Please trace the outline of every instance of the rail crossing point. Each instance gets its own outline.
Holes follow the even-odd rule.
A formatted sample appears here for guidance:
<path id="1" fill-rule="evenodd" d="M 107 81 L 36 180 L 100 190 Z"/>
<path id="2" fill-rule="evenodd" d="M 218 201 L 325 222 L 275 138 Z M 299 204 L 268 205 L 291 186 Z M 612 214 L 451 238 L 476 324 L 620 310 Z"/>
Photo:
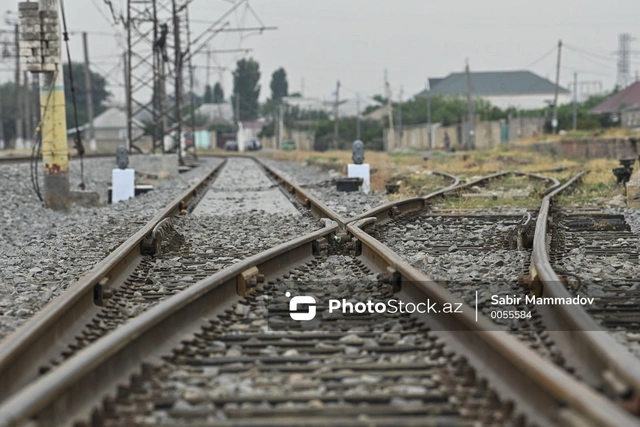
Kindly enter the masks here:
<path id="1" fill-rule="evenodd" d="M 370 164 L 348 164 L 348 178 L 362 178 L 363 182 L 361 188 L 362 192 L 366 194 L 370 192 Z"/>
<path id="2" fill-rule="evenodd" d="M 112 169 L 112 203 L 116 203 L 122 200 L 126 200 L 135 197 L 135 173 L 134 169 Z"/>

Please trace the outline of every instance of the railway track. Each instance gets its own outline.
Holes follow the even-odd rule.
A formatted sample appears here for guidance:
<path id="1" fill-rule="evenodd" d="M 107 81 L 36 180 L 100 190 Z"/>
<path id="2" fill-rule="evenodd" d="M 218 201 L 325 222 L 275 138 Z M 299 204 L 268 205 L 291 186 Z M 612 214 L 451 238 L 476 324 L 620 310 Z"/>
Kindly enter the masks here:
<path id="1" fill-rule="evenodd" d="M 495 328 L 508 331 L 544 357 L 564 367 L 563 357 L 550 341 L 532 304 L 522 303 L 529 291 L 528 286 L 524 286 L 529 272 L 537 210 L 529 208 L 535 201 L 535 195 L 542 194 L 558 185 L 557 181 L 535 175 L 502 175 L 487 184 L 480 190 L 477 183 L 448 197 L 432 201 L 425 209 L 408 212 L 382 224 L 371 224 L 366 231 L 449 291 L 469 304 L 475 306 L 495 323 Z M 484 199 L 494 190 L 500 191 L 508 204 L 508 208 L 489 208 L 467 209 L 464 199 L 466 195 L 482 194 Z M 457 205 L 463 205 L 466 209 L 449 209 Z M 518 200 L 524 200 L 523 206 L 518 206 Z M 476 193 L 468 192 L 472 187 Z"/>
<path id="2" fill-rule="evenodd" d="M 527 348 L 470 307 L 362 230 L 369 223 L 391 221 L 458 187 L 445 188 L 424 198 L 414 198 L 382 206 L 354 221 L 346 221 L 293 183 L 286 183 L 287 192 L 320 217 L 326 217 L 324 227 L 233 263 L 160 301 L 72 355 L 57 367 L 23 381 L 0 405 L 0 422 L 13 425 L 33 420 L 45 426 L 81 422 L 97 425 L 143 424 L 153 422 L 168 425 L 208 424 L 215 425 L 301 425 L 425 425 L 425 420 L 435 424 L 472 425 L 478 420 L 484 424 L 551 425 L 635 425 L 636 419 Z M 448 304 L 456 304 L 460 313 L 344 316 L 328 314 L 326 299 L 334 293 L 356 303 L 359 297 L 382 303 L 392 297 L 408 305 L 428 300 L 441 310 Z M 311 323 L 291 322 L 288 294 L 315 293 L 318 313 Z M 152 228 L 140 232 L 132 249 L 134 253 Z M 180 243 L 170 239 L 165 242 L 168 250 Z M 106 276 L 99 274 L 89 291 Z M 34 320 L 32 334 L 39 330 Z"/>
<path id="3" fill-rule="evenodd" d="M 553 205 L 553 198 L 563 191 L 567 191 L 581 178 L 580 174 L 544 198 L 536 227 L 531 271 L 534 295 L 544 298 L 563 299 L 594 297 L 594 303 L 581 305 L 541 305 L 537 306 L 550 336 L 577 375 L 633 413 L 640 414 L 640 364 L 633 327 L 637 324 L 638 314 L 633 268 L 637 262 L 637 236 L 632 234 L 624 218 L 598 211 L 569 212 Z"/>
<path id="4" fill-rule="evenodd" d="M 258 211 L 251 215 L 250 208 L 265 208 L 259 204 L 244 208 L 250 214 L 233 218 L 242 203 L 254 204 L 265 198 L 273 203 L 269 206 L 274 209 L 283 205 L 295 214 L 297 210 L 282 194 L 251 159 L 230 159 L 216 167 L 199 182 L 177 198 L 87 274 L 71 286 L 62 297 L 46 307 L 0 345 L 0 377 L 6 378 L 8 386 L 0 390 L 0 398 L 4 398 L 40 374 L 57 365 L 97 339 L 144 311 L 159 301 L 188 287 L 202 278 L 224 268 L 241 259 L 316 227 L 308 215 L 298 220 L 299 225 L 278 237 L 271 235 L 268 222 L 260 221 Z M 224 240 L 221 235 L 230 232 L 240 233 L 234 244 L 217 247 L 214 242 Z M 249 182 L 232 185 L 231 182 L 240 171 L 254 172 Z M 282 219 L 281 228 L 288 220 Z"/>

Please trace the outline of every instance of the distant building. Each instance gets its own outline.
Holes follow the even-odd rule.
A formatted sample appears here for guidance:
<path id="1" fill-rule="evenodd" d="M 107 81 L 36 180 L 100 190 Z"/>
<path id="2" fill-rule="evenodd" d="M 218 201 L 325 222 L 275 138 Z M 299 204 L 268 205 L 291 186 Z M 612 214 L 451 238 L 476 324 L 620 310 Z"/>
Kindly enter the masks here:
<path id="1" fill-rule="evenodd" d="M 640 81 L 636 81 L 623 90 L 613 95 L 606 99 L 601 103 L 590 110 L 590 114 L 611 114 L 621 121 L 619 125 L 629 127 L 636 127 L 640 126 Z"/>
<path id="2" fill-rule="evenodd" d="M 638 128 L 640 127 L 640 104 L 635 104 L 625 108 L 620 112 L 620 122 L 621 126 L 627 127 Z"/>
<path id="3" fill-rule="evenodd" d="M 502 109 L 513 107 L 517 109 L 539 109 L 553 104 L 556 84 L 529 71 L 499 71 L 495 72 L 470 72 L 471 93 L 474 98 L 481 98 Z M 467 97 L 467 80 L 465 72 L 453 73 L 444 78 L 429 78 L 430 92 L 425 90 L 416 95 L 416 98 L 424 98 L 431 94 L 431 96 L 444 96 Z M 558 95 L 558 105 L 571 103 L 571 91 L 559 86 Z"/>
<path id="4" fill-rule="evenodd" d="M 382 107 L 382 104 L 379 102 L 367 97 L 360 97 L 360 99 L 356 98 L 351 98 L 344 101 L 340 104 L 339 109 L 339 113 L 340 117 L 357 117 L 359 109 L 361 116 L 363 111 L 369 107 Z"/>
<path id="5" fill-rule="evenodd" d="M 127 114 L 124 109 L 117 107 L 110 107 L 94 118 L 94 132 L 96 141 L 111 141 L 116 140 L 123 141 L 127 141 Z M 144 126 L 138 119 L 133 119 L 132 124 L 134 138 L 141 136 L 144 132 Z M 82 140 L 89 140 L 89 124 L 87 123 L 77 128 L 81 131 Z M 70 137 L 75 134 L 76 129 L 72 127 L 67 130 Z"/>
<path id="6" fill-rule="evenodd" d="M 203 104 L 196 109 L 196 116 L 202 116 L 206 118 L 206 126 L 217 124 L 234 124 L 234 114 L 232 106 L 230 103 L 218 103 L 220 104 L 206 103 L 208 104 Z"/>
<path id="7" fill-rule="evenodd" d="M 283 97 L 283 103 L 289 106 L 297 108 L 302 111 L 323 111 L 329 113 L 333 110 L 334 106 L 334 101 L 325 101 L 315 98 L 291 97 Z"/>

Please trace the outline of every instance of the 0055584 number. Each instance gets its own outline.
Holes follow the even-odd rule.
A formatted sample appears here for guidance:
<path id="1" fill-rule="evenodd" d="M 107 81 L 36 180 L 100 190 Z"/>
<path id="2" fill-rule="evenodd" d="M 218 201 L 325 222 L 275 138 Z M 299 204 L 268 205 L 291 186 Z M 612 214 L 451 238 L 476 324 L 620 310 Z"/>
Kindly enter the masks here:
<path id="1" fill-rule="evenodd" d="M 518 319 L 531 318 L 532 316 L 531 311 L 525 311 L 503 310 L 499 310 L 495 311 L 491 311 L 489 316 L 493 319 Z"/>

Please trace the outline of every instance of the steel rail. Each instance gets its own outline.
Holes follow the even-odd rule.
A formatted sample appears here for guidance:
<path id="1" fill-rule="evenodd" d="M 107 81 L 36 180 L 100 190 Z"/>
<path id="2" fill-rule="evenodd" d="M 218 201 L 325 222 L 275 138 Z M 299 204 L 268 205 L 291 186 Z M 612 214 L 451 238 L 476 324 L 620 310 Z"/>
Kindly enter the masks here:
<path id="1" fill-rule="evenodd" d="M 340 229 L 337 223 L 328 220 L 323 229 L 275 247 L 246 259 L 201 281 L 184 291 L 171 297 L 79 352 L 57 369 L 33 382 L 0 405 L 0 425 L 18 425 L 35 419 L 44 425 L 67 424 L 78 418 L 86 418 L 97 401 L 138 370 L 143 360 L 157 357 L 179 345 L 180 341 L 198 330 L 209 319 L 240 300 L 247 278 L 258 274 L 273 277 L 311 259 L 322 241 L 326 242 Z M 480 377 L 486 377 L 494 388 L 517 404 L 517 410 L 539 424 L 584 425 L 588 424 L 617 426 L 636 425 L 635 418 L 525 347 L 505 332 L 491 330 L 496 326 L 482 315 L 477 323 L 471 308 L 411 266 L 403 259 L 358 228 L 375 219 L 366 219 L 346 226 L 357 240 L 356 250 L 363 263 L 387 272 L 392 285 L 397 286 L 398 296 L 406 301 L 425 301 L 425 297 L 438 303 L 461 303 L 464 314 L 448 316 L 424 315 L 420 318 L 450 349 L 465 355 Z"/>
<path id="2" fill-rule="evenodd" d="M 155 227 L 165 219 L 179 214 L 188 207 L 190 202 L 202 191 L 221 169 L 226 161 L 224 160 L 202 179 L 178 196 L 143 227 L 100 262 L 90 271 L 75 282 L 59 297 L 53 300 L 14 332 L 0 342 L 0 377 L 3 385 L 0 389 L 0 402 L 27 383 L 38 377 L 40 368 L 44 362 L 55 358 L 86 323 L 98 312 L 101 299 L 109 288 L 133 271 L 140 260 L 141 246 L 147 237 L 152 235 Z"/>
<path id="3" fill-rule="evenodd" d="M 286 188 L 288 192 L 296 197 L 302 205 L 310 209 L 313 215 L 320 218 L 328 218 L 336 222 L 343 227 L 350 221 L 339 215 L 329 208 L 317 198 L 313 196 L 297 185 L 293 183 L 280 172 L 269 166 L 263 161 L 257 158 L 254 158 L 266 171 L 270 175 Z"/>
<path id="4" fill-rule="evenodd" d="M 595 320 L 579 305 L 568 305 L 550 306 L 540 305 L 535 307 L 540 313 L 550 336 L 563 354 L 566 360 L 585 381 L 597 389 L 605 389 L 618 399 L 620 404 L 635 414 L 640 414 L 640 361 L 606 331 L 596 324 Z M 567 290 L 566 286 L 554 270 L 549 258 L 550 237 L 548 233 L 550 221 L 549 211 L 554 197 L 577 182 L 587 172 L 581 172 L 544 197 L 536 225 L 531 266 L 532 289 L 536 295 L 557 298 L 570 298 L 574 296 Z"/>
<path id="5" fill-rule="evenodd" d="M 515 402 L 518 410 L 527 415 L 533 424 L 546 425 L 556 424 L 560 425 L 637 426 L 637 419 L 564 371 L 528 348 L 505 331 L 496 330 L 496 325 L 480 313 L 476 321 L 474 309 L 463 302 L 415 268 L 390 249 L 361 229 L 367 225 L 375 222 L 375 218 L 366 218 L 347 226 L 348 231 L 357 239 L 357 251 L 368 262 L 374 263 L 378 268 L 389 272 L 400 299 L 416 303 L 427 301 L 436 303 L 440 306 L 445 303 L 462 303 L 463 313 L 454 315 L 422 314 L 418 316 L 438 337 L 457 353 L 465 356 L 479 376 L 486 377 L 499 394 Z"/>
<path id="6" fill-rule="evenodd" d="M 250 158 L 245 156 L 223 156 L 224 161 L 202 180 L 177 198 L 172 203 L 89 272 L 72 285 L 59 297 L 47 305 L 34 316 L 0 343 L 0 377 L 7 386 L 0 387 L 0 402 L 39 376 L 39 368 L 61 354 L 72 340 L 99 311 L 103 293 L 116 284 L 123 282 L 140 262 L 141 246 L 146 237 L 154 235 L 155 228 L 166 219 L 179 213 L 188 206 L 189 201 L 195 197 L 223 167 L 227 158 L 233 157 Z M 290 192 L 295 195 L 315 216 L 334 220 L 344 226 L 344 220 L 318 200 L 314 198 L 256 159 L 252 158 Z"/>
<path id="7" fill-rule="evenodd" d="M 349 221 L 352 222 L 365 218 L 376 218 L 378 225 L 397 216 L 405 213 L 420 210 L 427 206 L 429 201 L 478 185 L 484 184 L 494 179 L 501 178 L 509 175 L 528 176 L 534 179 L 551 182 L 552 184 L 547 190 L 554 188 L 560 184 L 555 178 L 517 171 L 506 171 L 496 173 L 479 178 L 466 183 L 460 184 L 459 179 L 449 186 L 422 197 L 416 197 L 404 199 L 397 201 L 386 203 L 357 216 Z"/>
<path id="8" fill-rule="evenodd" d="M 260 275 L 272 276 L 284 273 L 292 265 L 297 265 L 309 261 L 318 250 L 319 242 L 325 241 L 340 228 L 334 221 L 326 220 L 324 228 L 287 242 L 245 259 L 200 281 L 183 291 L 165 300 L 79 352 L 62 365 L 48 374 L 37 379 L 0 404 L 0 425 L 20 425 L 37 416 L 41 425 L 69 425 L 73 419 L 89 416 L 91 408 L 101 397 L 96 391 L 112 390 L 138 369 L 142 360 L 167 351 L 179 344 L 182 339 L 196 331 L 210 318 L 220 314 L 228 307 L 241 299 L 251 278 Z"/>

